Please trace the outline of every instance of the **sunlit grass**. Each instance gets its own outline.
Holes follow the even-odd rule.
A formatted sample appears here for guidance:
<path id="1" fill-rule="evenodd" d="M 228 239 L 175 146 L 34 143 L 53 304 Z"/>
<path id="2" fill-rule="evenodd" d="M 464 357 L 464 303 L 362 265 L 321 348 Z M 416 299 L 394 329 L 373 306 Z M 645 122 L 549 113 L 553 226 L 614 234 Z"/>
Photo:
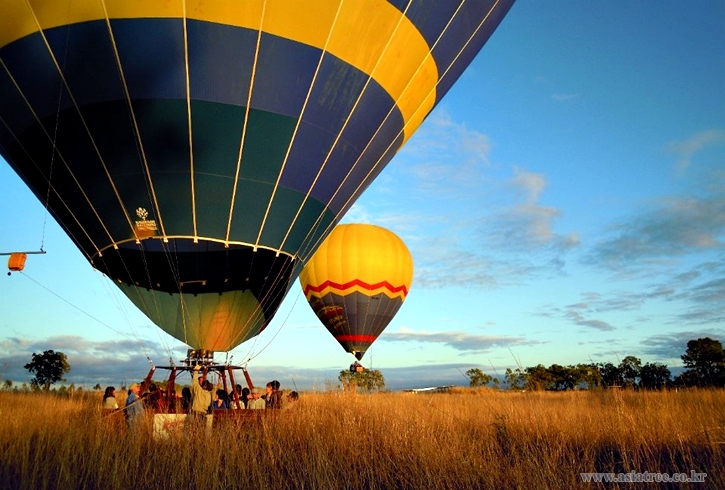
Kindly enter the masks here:
<path id="1" fill-rule="evenodd" d="M 385 489 L 390 488 L 596 488 L 602 484 L 581 483 L 580 472 L 595 472 L 708 473 L 704 488 L 725 488 L 725 391 L 691 391 L 646 393 L 615 391 L 552 393 L 527 393 L 461 390 L 444 394 L 402 394 L 348 395 L 340 393 L 303 393 L 298 405 L 255 423 L 215 427 L 210 434 L 187 431 L 167 441 L 153 441 L 150 417 L 137 433 L 128 433 L 122 416 L 101 418 L 99 394 L 69 399 L 45 394 L 0 393 L 0 488 L 52 488 L 157 489 L 180 488 L 228 489 L 243 488 Z"/>

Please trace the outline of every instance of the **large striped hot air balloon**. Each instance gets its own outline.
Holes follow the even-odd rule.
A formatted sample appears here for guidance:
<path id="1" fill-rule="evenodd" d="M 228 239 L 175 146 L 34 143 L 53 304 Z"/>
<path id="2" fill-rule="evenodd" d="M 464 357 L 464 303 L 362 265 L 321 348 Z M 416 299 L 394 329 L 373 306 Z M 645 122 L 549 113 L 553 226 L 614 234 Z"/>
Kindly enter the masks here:
<path id="1" fill-rule="evenodd" d="M 25 0 L 0 0 L 0 153 L 41 200 L 94 267 L 108 276 L 154 323 L 193 348 L 226 351 L 257 334 L 266 326 L 303 266 L 319 244 L 446 93 L 501 22 L 514 0 Z"/>
<path id="2" fill-rule="evenodd" d="M 390 231 L 378 226 L 366 224 L 346 224 L 337 226 L 318 249 L 300 275 L 300 284 L 311 307 L 320 320 L 345 350 L 353 354 L 359 360 L 392 320 L 410 291 L 413 277 L 413 261 L 409 251 L 401 239 Z"/>

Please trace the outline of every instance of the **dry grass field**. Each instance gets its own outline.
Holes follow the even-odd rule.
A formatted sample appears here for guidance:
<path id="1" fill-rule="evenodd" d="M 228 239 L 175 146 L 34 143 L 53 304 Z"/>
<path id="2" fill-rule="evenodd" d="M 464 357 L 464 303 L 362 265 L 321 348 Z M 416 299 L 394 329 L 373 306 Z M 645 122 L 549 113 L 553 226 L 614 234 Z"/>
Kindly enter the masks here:
<path id="1" fill-rule="evenodd" d="M 725 391 L 524 393 L 461 389 L 450 393 L 353 395 L 338 393 L 303 393 L 296 407 L 259 420 L 218 424 L 209 433 L 185 431 L 163 442 L 151 437 L 151 419 L 137 432 L 129 434 L 122 417 L 101 418 L 99 393 L 69 399 L 51 395 L 0 393 L 0 487 L 11 489 L 222 489 L 245 488 L 301 489 L 630 488 L 725 488 Z M 582 483 L 580 472 L 708 473 L 704 483 L 677 483 L 620 484 Z"/>

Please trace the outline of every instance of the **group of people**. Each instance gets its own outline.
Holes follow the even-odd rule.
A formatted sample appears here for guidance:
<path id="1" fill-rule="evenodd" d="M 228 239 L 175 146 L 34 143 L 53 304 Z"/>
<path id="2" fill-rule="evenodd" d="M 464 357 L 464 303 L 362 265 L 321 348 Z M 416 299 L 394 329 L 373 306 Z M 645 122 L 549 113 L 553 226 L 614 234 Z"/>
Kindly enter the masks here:
<path id="1" fill-rule="evenodd" d="M 208 380 L 198 378 L 199 367 L 197 365 L 192 372 L 192 385 L 189 390 L 188 395 L 182 392 L 182 400 L 187 396 L 190 397 L 186 403 L 182 401 L 182 405 L 189 405 L 189 413 L 194 412 L 206 414 L 213 410 L 240 409 L 275 409 L 290 408 L 299 398 L 297 391 L 292 391 L 284 398 L 278 380 L 272 380 L 266 384 L 265 394 L 261 394 L 259 388 L 243 388 L 238 383 L 234 388 L 236 393 L 227 394 L 223 389 L 214 390 L 213 384 Z"/>
<path id="2" fill-rule="evenodd" d="M 299 394 L 295 391 L 289 392 L 285 397 L 280 389 L 280 383 L 276 380 L 271 381 L 266 384 L 265 394 L 261 394 L 259 388 L 243 388 L 238 383 L 235 387 L 236 397 L 234 393 L 229 394 L 223 389 L 214 390 L 214 385 L 207 379 L 198 376 L 200 367 L 196 365 L 192 372 L 192 380 L 191 387 L 183 387 L 181 397 L 177 402 L 175 394 L 172 398 L 172 406 L 167 407 L 174 412 L 180 403 L 179 413 L 189 414 L 192 419 L 200 419 L 216 410 L 239 409 L 290 409 L 299 398 Z M 164 398 L 164 391 L 152 384 L 148 392 L 142 395 L 140 393 L 141 384 L 135 383 L 129 387 L 124 409 L 127 421 L 130 427 L 143 415 L 145 407 L 155 409 L 160 409 Z M 110 412 L 118 410 L 119 406 L 116 398 L 115 387 L 109 386 L 105 389 L 102 405 L 103 409 Z"/>

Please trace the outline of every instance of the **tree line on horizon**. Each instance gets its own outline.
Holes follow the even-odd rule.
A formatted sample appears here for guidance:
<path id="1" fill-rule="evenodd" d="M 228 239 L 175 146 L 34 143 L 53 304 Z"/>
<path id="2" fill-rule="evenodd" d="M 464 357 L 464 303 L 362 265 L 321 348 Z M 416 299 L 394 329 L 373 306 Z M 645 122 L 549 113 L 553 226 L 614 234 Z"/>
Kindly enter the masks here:
<path id="1" fill-rule="evenodd" d="M 39 354 L 33 353 L 30 362 L 23 366 L 34 376 L 30 382 L 30 387 L 25 383 L 19 388 L 9 379 L 5 380 L 0 389 L 7 391 L 20 391 L 24 392 L 33 391 L 50 391 L 52 385 L 59 381 L 65 381 L 64 375 L 70 371 L 71 367 L 66 356 L 62 351 L 47 350 Z M 379 370 L 371 369 L 364 369 L 354 370 L 353 366 L 348 370 L 341 371 L 338 378 L 344 391 L 359 391 L 368 393 L 385 391 L 385 380 L 383 375 Z M 83 392 L 82 388 L 76 388 L 73 383 L 68 387 L 62 386 L 57 394 L 72 395 L 77 391 Z M 158 386 L 164 386 L 166 382 L 150 380 L 150 384 Z M 102 389 L 100 384 L 96 384 L 92 390 L 98 391 Z M 180 391 L 183 385 L 175 383 L 174 388 Z M 126 391 L 125 382 L 120 389 Z"/>
<path id="2" fill-rule="evenodd" d="M 625 356 L 617 366 L 610 362 L 569 365 L 565 366 L 556 364 L 546 367 L 541 364 L 526 368 L 507 369 L 504 376 L 505 384 L 511 389 L 531 391 L 612 388 L 624 388 L 658 390 L 677 387 L 723 388 L 725 384 L 725 352 L 720 341 L 707 337 L 688 341 L 686 351 L 681 357 L 686 370 L 674 377 L 666 364 L 654 362 L 643 363 L 640 359 L 634 356 Z M 485 373 L 480 368 L 471 368 L 465 374 L 471 387 L 493 386 L 498 387 L 500 383 L 499 379 Z"/>
<path id="3" fill-rule="evenodd" d="M 725 351 L 720 341 L 706 337 L 688 341 L 686 351 L 681 358 L 686 369 L 674 379 L 667 365 L 655 362 L 643 364 L 636 356 L 626 356 L 617 366 L 609 362 L 571 365 L 563 366 L 555 363 L 546 368 L 542 363 L 532 367 L 507 369 L 504 378 L 509 388 L 529 391 L 609 388 L 614 387 L 657 390 L 673 387 L 725 388 Z M 39 354 L 33 353 L 31 361 L 23 367 L 36 376 L 31 380 L 31 390 L 48 391 L 55 382 L 64 380 L 63 375 L 71 370 L 65 353 L 49 350 Z M 361 390 L 367 392 L 382 391 L 385 387 L 385 379 L 378 370 L 340 371 L 339 380 L 345 389 Z M 500 380 L 475 367 L 465 372 L 471 387 L 499 386 Z M 6 379 L 1 389 L 13 389 L 12 381 Z M 100 389 L 99 384 L 93 389 Z"/>

